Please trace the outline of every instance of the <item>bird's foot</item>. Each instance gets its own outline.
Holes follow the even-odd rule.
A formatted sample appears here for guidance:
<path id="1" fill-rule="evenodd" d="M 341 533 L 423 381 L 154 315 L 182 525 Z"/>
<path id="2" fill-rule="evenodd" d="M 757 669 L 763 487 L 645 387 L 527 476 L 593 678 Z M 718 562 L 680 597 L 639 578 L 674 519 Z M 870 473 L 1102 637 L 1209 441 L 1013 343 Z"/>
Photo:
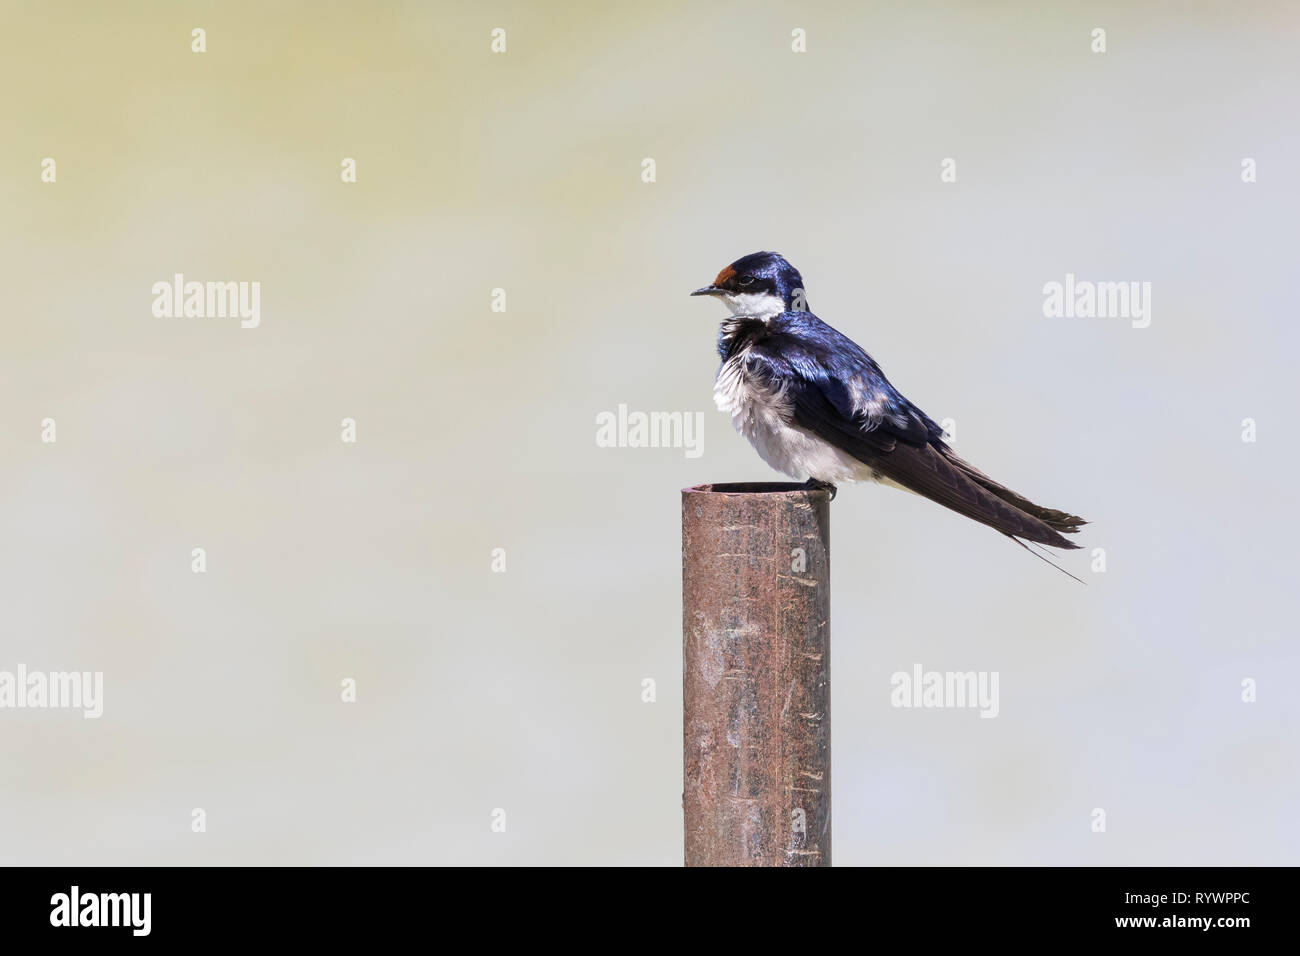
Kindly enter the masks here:
<path id="1" fill-rule="evenodd" d="M 837 488 L 834 484 L 813 478 L 809 478 L 805 483 L 805 488 L 809 490 L 829 490 L 832 502 L 837 495 Z"/>

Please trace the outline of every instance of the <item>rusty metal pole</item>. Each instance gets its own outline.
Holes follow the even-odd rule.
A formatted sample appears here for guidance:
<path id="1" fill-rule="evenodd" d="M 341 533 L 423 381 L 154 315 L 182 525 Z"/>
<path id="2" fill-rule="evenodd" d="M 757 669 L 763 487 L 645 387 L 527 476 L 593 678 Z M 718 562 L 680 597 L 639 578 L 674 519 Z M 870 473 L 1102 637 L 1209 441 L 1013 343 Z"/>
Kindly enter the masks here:
<path id="1" fill-rule="evenodd" d="M 831 860 L 829 589 L 829 492 L 786 483 L 704 485 L 683 490 L 683 649 L 685 865 L 830 866 Z"/>

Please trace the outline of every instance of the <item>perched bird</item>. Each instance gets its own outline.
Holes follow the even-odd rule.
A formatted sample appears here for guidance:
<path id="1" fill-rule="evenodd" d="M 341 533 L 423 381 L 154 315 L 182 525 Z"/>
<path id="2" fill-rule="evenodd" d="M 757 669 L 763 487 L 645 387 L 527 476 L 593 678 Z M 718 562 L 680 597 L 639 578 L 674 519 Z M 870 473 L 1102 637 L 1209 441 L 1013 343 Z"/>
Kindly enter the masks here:
<path id="1" fill-rule="evenodd" d="M 862 348 L 809 311 L 800 273 L 778 253 L 759 252 L 743 257 L 721 271 L 713 283 L 690 294 L 720 298 L 732 314 L 722 322 L 717 345 L 722 361 L 715 383 L 715 402 L 770 466 L 813 487 L 830 487 L 844 481 L 877 481 L 914 492 L 1015 539 L 1066 549 L 1079 548 L 1062 535 L 1076 533 L 1086 521 L 1076 516 L 1038 505 L 995 481 L 956 455 L 943 439 L 941 428 L 893 387 L 874 360 Z"/>

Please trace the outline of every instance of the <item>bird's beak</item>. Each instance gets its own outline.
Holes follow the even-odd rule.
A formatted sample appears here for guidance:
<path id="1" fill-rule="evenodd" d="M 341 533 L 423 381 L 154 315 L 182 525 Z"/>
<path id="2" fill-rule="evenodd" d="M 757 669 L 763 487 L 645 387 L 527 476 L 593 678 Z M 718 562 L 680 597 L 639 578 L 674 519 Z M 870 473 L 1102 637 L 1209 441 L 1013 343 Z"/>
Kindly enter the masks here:
<path id="1" fill-rule="evenodd" d="M 725 294 L 725 290 L 719 288 L 713 285 L 710 285 L 696 290 L 690 294 L 691 296 L 712 295 L 721 295 Z"/>

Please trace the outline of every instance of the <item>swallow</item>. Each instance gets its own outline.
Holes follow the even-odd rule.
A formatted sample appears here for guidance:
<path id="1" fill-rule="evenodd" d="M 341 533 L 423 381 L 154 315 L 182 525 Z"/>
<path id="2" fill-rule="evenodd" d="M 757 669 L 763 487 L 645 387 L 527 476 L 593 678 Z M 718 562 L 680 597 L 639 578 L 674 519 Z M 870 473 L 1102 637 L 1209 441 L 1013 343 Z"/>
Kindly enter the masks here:
<path id="1" fill-rule="evenodd" d="M 827 488 L 834 497 L 838 483 L 872 481 L 915 493 L 996 530 L 1027 548 L 1025 541 L 1067 550 L 1080 547 L 1063 536 L 1077 533 L 1086 520 L 1066 512 L 1041 506 L 999 483 L 956 455 L 944 440 L 942 428 L 893 386 L 867 351 L 810 312 L 801 275 L 784 257 L 772 252 L 757 252 L 737 260 L 720 272 L 712 283 L 690 294 L 718 298 L 731 313 L 721 324 L 717 345 L 722 362 L 715 381 L 714 401 L 771 467 L 814 488 Z"/>

